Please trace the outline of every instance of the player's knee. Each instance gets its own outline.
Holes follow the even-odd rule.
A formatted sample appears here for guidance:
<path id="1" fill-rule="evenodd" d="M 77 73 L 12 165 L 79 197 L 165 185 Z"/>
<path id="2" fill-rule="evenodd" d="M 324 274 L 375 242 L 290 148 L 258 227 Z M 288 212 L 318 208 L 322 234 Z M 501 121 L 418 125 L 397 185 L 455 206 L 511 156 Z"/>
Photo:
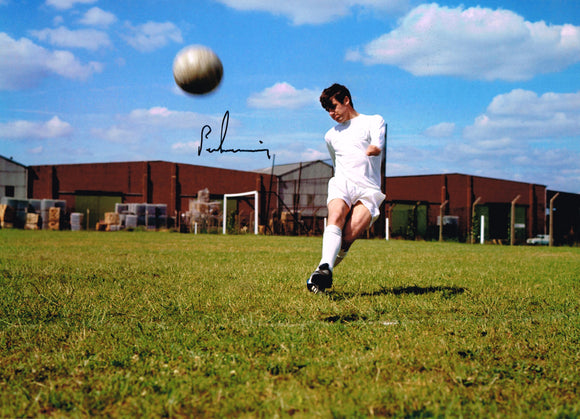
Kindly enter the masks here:
<path id="1" fill-rule="evenodd" d="M 328 216 L 327 223 L 332 225 L 336 225 L 343 229 L 349 212 L 349 207 L 341 202 L 334 202 L 334 200 L 328 208 L 329 212 Z"/>
<path id="2" fill-rule="evenodd" d="M 346 219 L 346 218 L 339 215 L 335 216 L 329 216 L 327 222 L 328 225 L 334 225 L 338 226 L 342 229 L 344 226 Z"/>

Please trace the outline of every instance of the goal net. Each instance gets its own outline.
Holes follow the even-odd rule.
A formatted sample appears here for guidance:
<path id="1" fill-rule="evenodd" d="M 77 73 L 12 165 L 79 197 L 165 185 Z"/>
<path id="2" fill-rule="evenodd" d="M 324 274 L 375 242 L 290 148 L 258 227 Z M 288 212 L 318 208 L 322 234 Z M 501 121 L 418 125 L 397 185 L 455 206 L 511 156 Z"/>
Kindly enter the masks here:
<path id="1" fill-rule="evenodd" d="M 243 223 L 242 219 L 247 217 L 249 222 L 243 227 L 250 229 L 252 223 L 253 225 L 254 234 L 258 234 L 259 228 L 258 224 L 259 216 L 259 208 L 258 191 L 252 191 L 248 192 L 231 194 L 224 194 L 223 209 L 223 234 L 227 234 L 228 202 L 229 198 L 231 204 L 234 199 L 236 203 L 236 208 L 229 213 L 236 212 L 238 220 L 237 224 Z M 253 206 L 249 205 L 250 210 L 246 213 L 242 211 L 238 211 L 240 207 L 240 201 L 244 201 L 247 202 L 248 198 L 253 198 Z"/>

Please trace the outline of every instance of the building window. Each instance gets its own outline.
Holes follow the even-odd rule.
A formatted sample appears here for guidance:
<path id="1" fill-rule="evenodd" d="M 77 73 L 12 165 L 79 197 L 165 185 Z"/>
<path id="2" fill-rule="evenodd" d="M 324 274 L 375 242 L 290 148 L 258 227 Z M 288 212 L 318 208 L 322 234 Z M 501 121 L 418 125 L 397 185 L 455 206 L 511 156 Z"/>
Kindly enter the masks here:
<path id="1" fill-rule="evenodd" d="M 8 197 L 14 197 L 15 195 L 15 187 L 10 185 L 6 185 L 5 188 L 5 196 Z"/>

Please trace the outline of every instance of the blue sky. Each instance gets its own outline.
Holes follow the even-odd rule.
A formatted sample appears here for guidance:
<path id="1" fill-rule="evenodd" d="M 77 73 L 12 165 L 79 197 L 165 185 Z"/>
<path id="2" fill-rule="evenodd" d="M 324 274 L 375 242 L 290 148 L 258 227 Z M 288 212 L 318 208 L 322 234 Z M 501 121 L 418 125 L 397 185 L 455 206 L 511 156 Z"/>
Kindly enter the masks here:
<path id="1" fill-rule="evenodd" d="M 272 163 L 264 153 L 196 153 L 204 124 L 213 128 L 203 147 L 219 147 L 222 117 L 229 110 L 229 125 L 223 148 L 268 149 L 278 164 L 329 158 L 322 136 L 334 123 L 317 102 L 321 90 L 337 81 L 350 87 L 355 107 L 361 113 L 382 115 L 388 123 L 388 176 L 459 173 L 537 183 L 556 190 L 580 193 L 580 7 L 576 0 L 500 1 L 492 0 L 427 3 L 411 0 L 0 0 L 0 154 L 26 165 L 149 160 L 161 160 L 247 170 L 269 167 Z M 189 44 L 202 44 L 214 50 L 224 63 L 224 77 L 218 89 L 207 96 L 194 96 L 182 94 L 173 81 L 172 64 L 176 53 Z"/>

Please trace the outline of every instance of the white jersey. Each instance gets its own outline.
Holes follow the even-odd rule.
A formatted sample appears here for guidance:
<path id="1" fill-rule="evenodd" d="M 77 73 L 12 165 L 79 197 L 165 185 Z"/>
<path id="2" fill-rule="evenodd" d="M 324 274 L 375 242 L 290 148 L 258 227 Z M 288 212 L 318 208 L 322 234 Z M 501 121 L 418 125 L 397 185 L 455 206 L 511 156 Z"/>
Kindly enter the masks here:
<path id="1" fill-rule="evenodd" d="M 385 123 L 381 115 L 369 115 L 359 114 L 359 115 L 343 123 L 338 124 L 326 133 L 325 140 L 335 168 L 335 176 L 346 179 L 364 188 L 381 189 L 381 164 L 384 151 L 385 139 Z M 375 145 L 383 151 L 377 156 L 367 156 L 366 152 L 368 145 Z"/>

